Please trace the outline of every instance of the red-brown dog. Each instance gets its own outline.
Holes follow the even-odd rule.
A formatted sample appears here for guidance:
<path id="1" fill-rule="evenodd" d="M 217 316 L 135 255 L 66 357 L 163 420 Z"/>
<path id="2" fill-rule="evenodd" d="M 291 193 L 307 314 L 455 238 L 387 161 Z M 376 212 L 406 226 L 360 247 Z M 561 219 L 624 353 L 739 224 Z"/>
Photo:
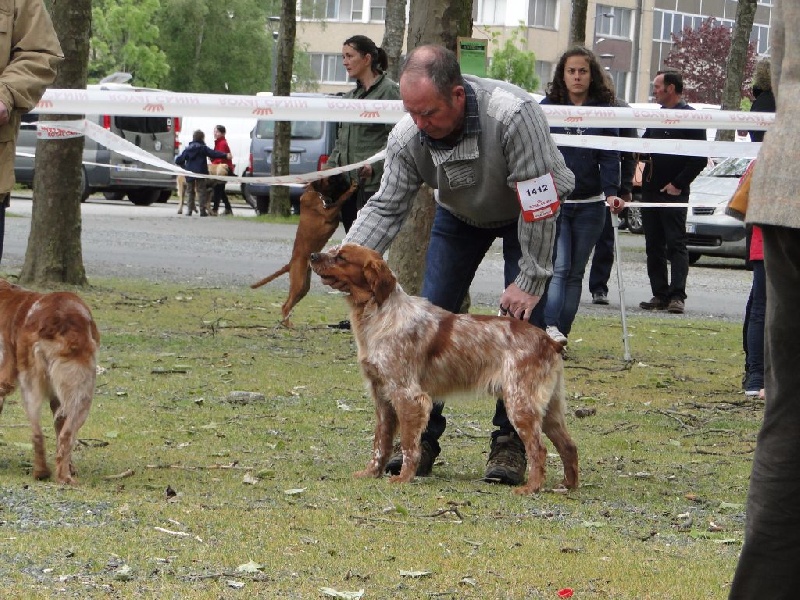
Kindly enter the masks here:
<path id="1" fill-rule="evenodd" d="M 40 424 L 41 403 L 47 402 L 53 413 L 56 438 L 56 480 L 62 483 L 76 484 L 71 455 L 78 431 L 88 416 L 95 389 L 97 348 L 99 344 L 99 334 L 89 308 L 77 295 L 69 292 L 39 293 L 27 290 L 0 279 L 0 412 L 6 397 L 19 385 L 23 405 L 32 428 L 34 452 L 33 476 L 37 479 L 48 479 L 51 474 L 45 457 L 44 438 Z"/>
<path id="2" fill-rule="evenodd" d="M 311 270 L 309 266 L 309 259 L 312 253 L 321 251 L 339 225 L 342 204 L 357 190 L 357 185 L 349 183 L 343 175 L 338 174 L 315 181 L 308 185 L 300 199 L 300 218 L 296 233 L 290 262 L 274 273 L 249 286 L 255 289 L 268 283 L 288 272 L 290 280 L 288 296 L 282 307 L 282 324 L 290 326 L 289 316 L 295 305 L 303 299 L 310 289 Z"/>
<path id="3" fill-rule="evenodd" d="M 377 413 L 372 456 L 365 469 L 355 476 L 381 477 L 390 457 L 395 430 L 399 425 L 403 464 L 399 475 L 391 477 L 392 482 L 408 482 L 414 477 L 420 458 L 420 436 L 426 425 L 432 408 L 432 398 L 459 391 L 480 390 L 503 398 L 508 416 L 525 446 L 528 464 L 528 481 L 514 491 L 523 495 L 538 492 L 544 482 L 546 450 L 541 437 L 542 431 L 553 442 L 562 460 L 564 471 L 563 485 L 571 489 L 578 486 L 578 451 L 565 426 L 566 406 L 561 348 L 542 331 L 526 322 L 506 317 L 454 314 L 437 307 L 422 298 L 409 296 L 402 289 L 388 266 L 377 252 L 357 245 L 346 244 L 330 252 L 311 254 L 311 266 L 320 277 L 345 284 L 361 370 L 370 387 Z"/>

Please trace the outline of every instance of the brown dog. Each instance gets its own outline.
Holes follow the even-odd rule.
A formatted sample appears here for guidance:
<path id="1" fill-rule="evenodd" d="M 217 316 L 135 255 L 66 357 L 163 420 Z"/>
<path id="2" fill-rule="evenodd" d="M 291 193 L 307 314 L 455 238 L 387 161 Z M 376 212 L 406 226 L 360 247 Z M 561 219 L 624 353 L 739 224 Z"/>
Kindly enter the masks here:
<path id="1" fill-rule="evenodd" d="M 395 431 L 399 424 L 403 463 L 399 475 L 391 477 L 392 482 L 408 482 L 414 477 L 421 456 L 420 439 L 432 409 L 432 398 L 459 391 L 480 390 L 503 398 L 508 416 L 525 446 L 528 464 L 528 482 L 516 489 L 516 493 L 527 494 L 538 492 L 544 482 L 546 451 L 541 435 L 543 431 L 553 443 L 562 459 L 564 471 L 563 485 L 570 489 L 578 486 L 578 451 L 565 426 L 566 407 L 561 346 L 550 340 L 546 333 L 526 322 L 506 317 L 454 314 L 437 307 L 422 298 L 409 296 L 402 289 L 388 266 L 377 252 L 357 245 L 346 244 L 330 252 L 311 254 L 311 267 L 328 282 L 344 284 L 351 309 L 351 322 L 357 345 L 361 370 L 370 387 L 377 413 L 372 455 L 366 469 L 355 474 L 359 477 L 381 477 L 391 454 Z"/>
<path id="2" fill-rule="evenodd" d="M 34 464 L 33 476 L 37 479 L 47 479 L 51 474 L 45 458 L 44 438 L 40 424 L 41 403 L 47 402 L 53 413 L 56 438 L 56 480 L 62 483 L 76 484 L 71 455 L 78 431 L 87 418 L 95 390 L 96 362 L 99 334 L 89 308 L 77 295 L 67 292 L 57 292 L 45 294 L 29 291 L 0 279 L 0 412 L 6 397 L 19 385 L 23 404 L 33 432 Z"/>
<path id="3" fill-rule="evenodd" d="M 249 286 L 254 289 L 266 284 L 288 272 L 290 280 L 288 296 L 282 307 L 282 323 L 290 327 L 289 315 L 296 304 L 308 293 L 310 286 L 311 270 L 309 266 L 309 259 L 312 253 L 321 251 L 339 225 L 341 208 L 344 203 L 357 189 L 357 183 L 350 184 L 345 176 L 338 174 L 310 183 L 300 198 L 300 218 L 296 233 L 290 262 L 274 273 Z"/>

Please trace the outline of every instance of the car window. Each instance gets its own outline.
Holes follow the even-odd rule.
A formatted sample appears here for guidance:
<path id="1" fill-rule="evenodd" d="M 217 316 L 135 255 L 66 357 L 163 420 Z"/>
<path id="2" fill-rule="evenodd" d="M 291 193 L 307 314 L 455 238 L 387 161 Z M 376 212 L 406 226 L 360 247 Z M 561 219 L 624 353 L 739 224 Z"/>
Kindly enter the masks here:
<path id="1" fill-rule="evenodd" d="M 293 121 L 292 126 L 291 135 L 292 139 L 321 139 L 324 128 L 324 122 L 318 121 Z M 258 139 L 273 139 L 275 121 L 258 121 L 255 131 L 255 137 Z"/>
<path id="2" fill-rule="evenodd" d="M 171 118 L 167 117 L 147 117 L 125 116 L 118 116 L 114 117 L 114 125 L 123 131 L 135 133 L 165 133 L 171 131 Z"/>
<path id="3" fill-rule="evenodd" d="M 751 160 L 750 158 L 727 158 L 706 170 L 703 175 L 715 177 L 733 177 L 738 178 L 742 176 L 747 168 Z"/>

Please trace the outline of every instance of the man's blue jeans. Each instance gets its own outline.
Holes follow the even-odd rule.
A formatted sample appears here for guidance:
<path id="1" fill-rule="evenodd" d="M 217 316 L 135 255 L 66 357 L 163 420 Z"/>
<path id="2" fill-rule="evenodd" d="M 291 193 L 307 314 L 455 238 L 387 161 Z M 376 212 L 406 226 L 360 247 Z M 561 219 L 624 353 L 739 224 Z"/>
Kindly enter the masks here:
<path id="1" fill-rule="evenodd" d="M 517 234 L 517 223 L 495 228 L 481 228 L 472 226 L 458 219 L 445 209 L 437 205 L 426 260 L 426 266 L 421 294 L 432 303 L 451 312 L 459 312 L 478 267 L 496 238 L 503 239 L 504 283 L 502 288 L 498 287 L 498 300 L 504 289 L 515 280 L 520 271 L 519 263 L 522 253 Z M 444 431 L 447 421 L 442 414 L 443 404 L 436 400 L 426 429 L 421 438 L 429 443 L 437 454 L 440 450 L 438 439 Z M 513 428 L 506 414 L 502 399 L 498 399 L 493 424 L 500 429 L 492 433 L 492 439 L 513 432 Z M 539 302 L 529 321 L 543 329 L 544 323 L 543 302 Z"/>
<path id="2" fill-rule="evenodd" d="M 564 203 L 559 216 L 560 221 L 556 243 L 557 252 L 554 264 L 554 275 L 548 287 L 545 314 L 546 326 L 555 325 L 565 336 L 569 334 L 579 307 L 585 270 L 593 249 L 603 231 L 607 209 L 605 203 L 596 201 L 583 203 Z"/>

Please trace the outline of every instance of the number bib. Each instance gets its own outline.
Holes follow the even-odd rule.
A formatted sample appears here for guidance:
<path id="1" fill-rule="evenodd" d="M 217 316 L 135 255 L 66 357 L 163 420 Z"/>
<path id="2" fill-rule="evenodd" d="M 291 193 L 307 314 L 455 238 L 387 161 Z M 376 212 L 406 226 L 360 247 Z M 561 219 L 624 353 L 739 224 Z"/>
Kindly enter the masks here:
<path id="1" fill-rule="evenodd" d="M 539 177 L 516 183 L 518 197 L 523 213 L 523 217 L 526 222 L 533 222 L 554 216 L 559 208 L 559 200 L 554 180 L 551 172 Z"/>

